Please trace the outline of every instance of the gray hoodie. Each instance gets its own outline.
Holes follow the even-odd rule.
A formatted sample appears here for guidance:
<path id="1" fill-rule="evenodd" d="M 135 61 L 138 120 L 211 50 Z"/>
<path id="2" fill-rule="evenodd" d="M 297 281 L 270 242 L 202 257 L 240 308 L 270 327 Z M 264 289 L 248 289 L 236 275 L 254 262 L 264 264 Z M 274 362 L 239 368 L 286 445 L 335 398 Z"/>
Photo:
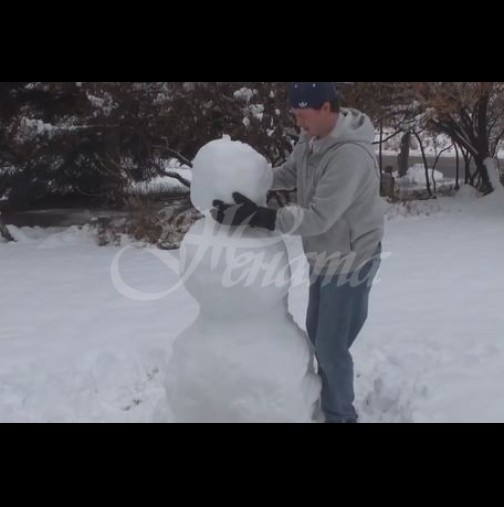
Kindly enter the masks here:
<path id="1" fill-rule="evenodd" d="M 328 137 L 313 142 L 303 133 L 290 158 L 282 167 L 275 169 L 273 189 L 297 189 L 298 205 L 283 208 L 278 212 L 276 226 L 283 233 L 302 236 L 305 253 L 312 268 L 317 273 L 351 273 L 374 255 L 382 239 L 384 230 L 384 203 L 380 196 L 380 179 L 379 168 L 372 143 L 375 137 L 374 127 L 366 115 L 354 109 L 342 109 L 335 127 Z"/>

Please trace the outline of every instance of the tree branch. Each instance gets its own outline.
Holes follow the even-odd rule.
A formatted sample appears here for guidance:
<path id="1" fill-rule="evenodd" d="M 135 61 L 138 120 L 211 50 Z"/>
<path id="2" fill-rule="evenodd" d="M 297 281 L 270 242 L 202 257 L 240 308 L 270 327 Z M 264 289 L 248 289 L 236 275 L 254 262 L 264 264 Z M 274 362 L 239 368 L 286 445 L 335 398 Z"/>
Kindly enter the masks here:
<path id="1" fill-rule="evenodd" d="M 193 166 L 192 162 L 181 154 L 175 150 L 169 147 L 168 144 L 167 140 L 165 139 L 166 144 L 165 146 L 161 146 L 157 145 L 151 147 L 155 149 L 163 150 L 172 155 L 180 161 L 189 167 L 192 168 Z"/>
<path id="2" fill-rule="evenodd" d="M 382 144 L 395 137 L 402 131 L 402 129 L 398 129 L 398 130 L 386 138 L 381 140 L 382 141 L 376 141 L 371 144 L 375 145 Z"/>
<path id="3" fill-rule="evenodd" d="M 179 174 L 175 172 L 171 171 L 162 171 L 161 174 L 175 179 L 179 181 L 188 188 L 191 188 L 191 183 L 190 181 Z"/>

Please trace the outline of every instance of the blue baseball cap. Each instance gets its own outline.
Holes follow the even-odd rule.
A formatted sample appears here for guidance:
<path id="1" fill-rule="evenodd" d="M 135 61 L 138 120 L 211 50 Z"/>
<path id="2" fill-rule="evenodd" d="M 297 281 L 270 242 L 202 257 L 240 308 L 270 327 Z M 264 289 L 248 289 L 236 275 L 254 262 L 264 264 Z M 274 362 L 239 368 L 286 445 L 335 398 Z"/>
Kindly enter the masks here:
<path id="1" fill-rule="evenodd" d="M 339 95 L 333 82 L 291 82 L 289 88 L 289 100 L 290 106 L 294 109 L 306 109 L 310 108 L 315 109 L 320 109 L 325 102 L 332 102 L 338 99 Z"/>

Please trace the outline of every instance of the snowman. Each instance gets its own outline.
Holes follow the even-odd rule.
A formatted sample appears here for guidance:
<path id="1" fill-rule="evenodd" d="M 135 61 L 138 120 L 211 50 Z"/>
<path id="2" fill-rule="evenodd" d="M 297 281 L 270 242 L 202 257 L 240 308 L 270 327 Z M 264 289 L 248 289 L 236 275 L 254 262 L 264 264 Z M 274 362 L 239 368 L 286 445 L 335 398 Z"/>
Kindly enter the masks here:
<path id="1" fill-rule="evenodd" d="M 194 205 L 205 217 L 195 223 L 186 235 L 180 250 L 180 271 L 185 287 L 199 305 L 199 312 L 194 322 L 174 340 L 172 359 L 168 365 L 165 385 L 168 404 L 176 422 L 203 423 L 221 422 L 230 423 L 312 422 L 320 391 L 320 381 L 314 372 L 312 347 L 306 335 L 295 323 L 288 311 L 288 296 L 291 274 L 286 246 L 280 234 L 245 227 L 230 227 L 218 224 L 209 213 L 215 199 L 233 203 L 232 192 L 240 192 L 261 206 L 266 204 L 266 195 L 272 184 L 272 171 L 265 158 L 248 145 L 225 138 L 209 143 L 201 149 L 194 161 L 191 198 Z"/>

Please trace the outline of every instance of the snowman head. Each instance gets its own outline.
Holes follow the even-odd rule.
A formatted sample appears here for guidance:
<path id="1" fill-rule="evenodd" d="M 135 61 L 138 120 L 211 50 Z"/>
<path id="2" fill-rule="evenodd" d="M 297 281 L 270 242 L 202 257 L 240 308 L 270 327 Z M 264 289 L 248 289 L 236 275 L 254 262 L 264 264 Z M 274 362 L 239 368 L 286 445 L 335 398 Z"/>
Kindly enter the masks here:
<path id="1" fill-rule="evenodd" d="M 200 212 L 204 213 L 211 209 L 214 200 L 220 200 L 227 203 L 234 204 L 233 193 L 238 192 L 244 195 L 259 205 L 265 206 L 267 193 L 271 189 L 273 182 L 273 172 L 266 159 L 250 146 L 237 141 L 233 141 L 227 136 L 222 139 L 210 142 L 200 150 L 193 162 L 193 174 L 191 188 L 191 199 L 193 204 Z"/>

